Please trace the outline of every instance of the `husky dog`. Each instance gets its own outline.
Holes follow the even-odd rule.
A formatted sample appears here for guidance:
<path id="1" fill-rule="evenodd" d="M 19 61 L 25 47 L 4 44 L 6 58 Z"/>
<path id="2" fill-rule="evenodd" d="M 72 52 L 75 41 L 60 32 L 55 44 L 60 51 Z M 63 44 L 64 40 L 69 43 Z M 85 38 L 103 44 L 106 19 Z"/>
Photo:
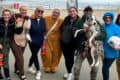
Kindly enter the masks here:
<path id="1" fill-rule="evenodd" d="M 92 58 L 92 62 L 91 67 L 96 66 L 100 65 L 99 64 L 99 59 L 98 57 L 96 61 L 95 56 L 99 57 L 100 52 L 101 54 L 100 50 L 101 48 L 102 50 L 102 46 L 100 49 L 100 46 L 101 46 L 99 42 L 95 40 L 95 37 L 99 34 L 100 28 L 100 27 L 97 22 L 95 18 L 95 16 L 91 16 L 87 17 L 87 18 L 83 26 L 83 29 L 80 29 L 76 30 L 75 35 L 74 33 L 74 37 L 76 37 L 78 33 L 79 32 L 84 31 L 82 30 L 87 29 L 86 34 L 87 40 L 86 44 L 87 42 L 86 46 L 87 44 L 87 49 L 85 46 L 84 52 L 85 54 L 90 53 L 90 54 Z M 89 50 L 90 48 L 90 52 Z"/>

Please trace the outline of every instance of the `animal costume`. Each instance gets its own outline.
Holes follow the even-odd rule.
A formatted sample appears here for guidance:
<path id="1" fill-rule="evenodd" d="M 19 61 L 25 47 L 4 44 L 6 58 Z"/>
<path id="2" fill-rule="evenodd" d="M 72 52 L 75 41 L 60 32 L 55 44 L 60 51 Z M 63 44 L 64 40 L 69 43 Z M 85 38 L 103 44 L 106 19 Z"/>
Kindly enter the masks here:
<path id="1" fill-rule="evenodd" d="M 27 40 L 25 36 L 28 28 L 28 24 L 30 24 L 28 22 L 29 18 L 30 17 L 26 16 L 22 19 L 24 20 L 17 23 L 16 22 L 18 18 L 22 18 L 20 14 L 14 14 L 12 17 L 14 20 L 16 27 L 15 28 L 19 27 L 20 25 L 21 29 L 21 33 L 19 34 L 13 34 L 15 35 L 11 37 L 10 42 L 10 46 L 14 56 L 15 56 L 15 66 L 14 64 L 15 68 L 15 73 L 17 73 L 18 74 L 19 72 L 19 76 L 25 75 L 24 74 L 24 56 L 23 56 L 26 45 Z"/>
<path id="2" fill-rule="evenodd" d="M 42 57 L 42 61 L 44 69 L 44 70 L 48 72 L 53 71 L 53 72 L 56 71 L 57 68 L 59 64 L 61 57 L 62 51 L 61 53 L 60 42 L 60 28 L 62 23 L 62 19 L 58 18 L 57 22 L 58 21 L 56 26 L 52 32 L 51 31 L 49 35 L 48 33 L 47 39 L 45 40 L 46 48 L 46 55 L 44 56 L 40 56 Z M 46 35 L 48 31 L 49 31 L 56 21 L 56 20 L 52 19 L 52 17 L 51 16 L 47 16 L 45 17 L 46 27 Z"/>

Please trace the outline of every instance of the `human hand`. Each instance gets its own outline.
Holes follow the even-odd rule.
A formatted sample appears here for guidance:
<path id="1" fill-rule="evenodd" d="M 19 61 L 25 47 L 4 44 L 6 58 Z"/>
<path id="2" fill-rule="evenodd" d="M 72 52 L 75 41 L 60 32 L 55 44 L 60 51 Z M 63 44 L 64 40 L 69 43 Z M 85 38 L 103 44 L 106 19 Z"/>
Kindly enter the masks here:
<path id="1" fill-rule="evenodd" d="M 3 47 L 1 43 L 0 45 L 0 49 L 3 49 Z"/>
<path id="2" fill-rule="evenodd" d="M 84 24 L 84 28 L 83 26 L 84 32 L 90 31 L 89 30 L 89 26 L 86 24 Z"/>
<path id="3" fill-rule="evenodd" d="M 85 27 L 84 30 L 84 32 L 88 32 L 89 31 L 89 27 Z"/>
<path id="4" fill-rule="evenodd" d="M 31 42 L 32 42 L 32 40 L 30 34 L 27 33 L 26 36 L 27 40 Z"/>

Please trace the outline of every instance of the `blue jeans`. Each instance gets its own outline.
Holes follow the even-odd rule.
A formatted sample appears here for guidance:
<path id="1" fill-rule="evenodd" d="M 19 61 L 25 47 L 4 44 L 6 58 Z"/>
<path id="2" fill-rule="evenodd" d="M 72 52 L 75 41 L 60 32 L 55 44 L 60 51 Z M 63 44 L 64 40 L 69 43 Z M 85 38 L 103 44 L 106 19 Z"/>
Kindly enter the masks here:
<path id="1" fill-rule="evenodd" d="M 109 69 L 114 61 L 115 59 L 116 58 L 108 59 L 110 58 L 105 58 L 103 61 L 103 65 L 102 70 L 103 80 L 109 80 Z"/>

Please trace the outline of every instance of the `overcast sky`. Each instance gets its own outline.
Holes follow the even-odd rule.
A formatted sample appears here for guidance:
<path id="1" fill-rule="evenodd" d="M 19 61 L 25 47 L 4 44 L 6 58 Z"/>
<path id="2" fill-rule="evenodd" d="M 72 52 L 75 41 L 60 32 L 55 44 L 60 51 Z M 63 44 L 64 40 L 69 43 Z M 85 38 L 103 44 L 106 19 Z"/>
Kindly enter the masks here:
<path id="1" fill-rule="evenodd" d="M 120 4 L 120 0 L 78 0 L 79 2 L 92 3 L 104 3 L 102 4 L 106 3 L 107 5 L 107 3 L 116 4 Z M 58 0 L 61 1 L 66 1 L 64 0 Z"/>
<path id="2" fill-rule="evenodd" d="M 120 5 L 120 0 L 78 0 L 81 2 L 85 2 L 98 3 L 112 3 L 116 4 L 119 3 Z"/>
<path id="3" fill-rule="evenodd" d="M 94 4 L 94 3 L 100 3 L 100 4 L 120 4 L 120 0 L 78 0 L 79 2 L 81 2 L 81 3 L 89 3 L 89 4 L 92 4 L 93 3 Z M 54 2 L 54 1 L 66 1 L 66 0 L 7 0 L 7 1 L 51 1 L 51 2 Z M 4 0 L 3 0 L 4 1 Z M 6 0 L 5 1 L 6 1 Z"/>

